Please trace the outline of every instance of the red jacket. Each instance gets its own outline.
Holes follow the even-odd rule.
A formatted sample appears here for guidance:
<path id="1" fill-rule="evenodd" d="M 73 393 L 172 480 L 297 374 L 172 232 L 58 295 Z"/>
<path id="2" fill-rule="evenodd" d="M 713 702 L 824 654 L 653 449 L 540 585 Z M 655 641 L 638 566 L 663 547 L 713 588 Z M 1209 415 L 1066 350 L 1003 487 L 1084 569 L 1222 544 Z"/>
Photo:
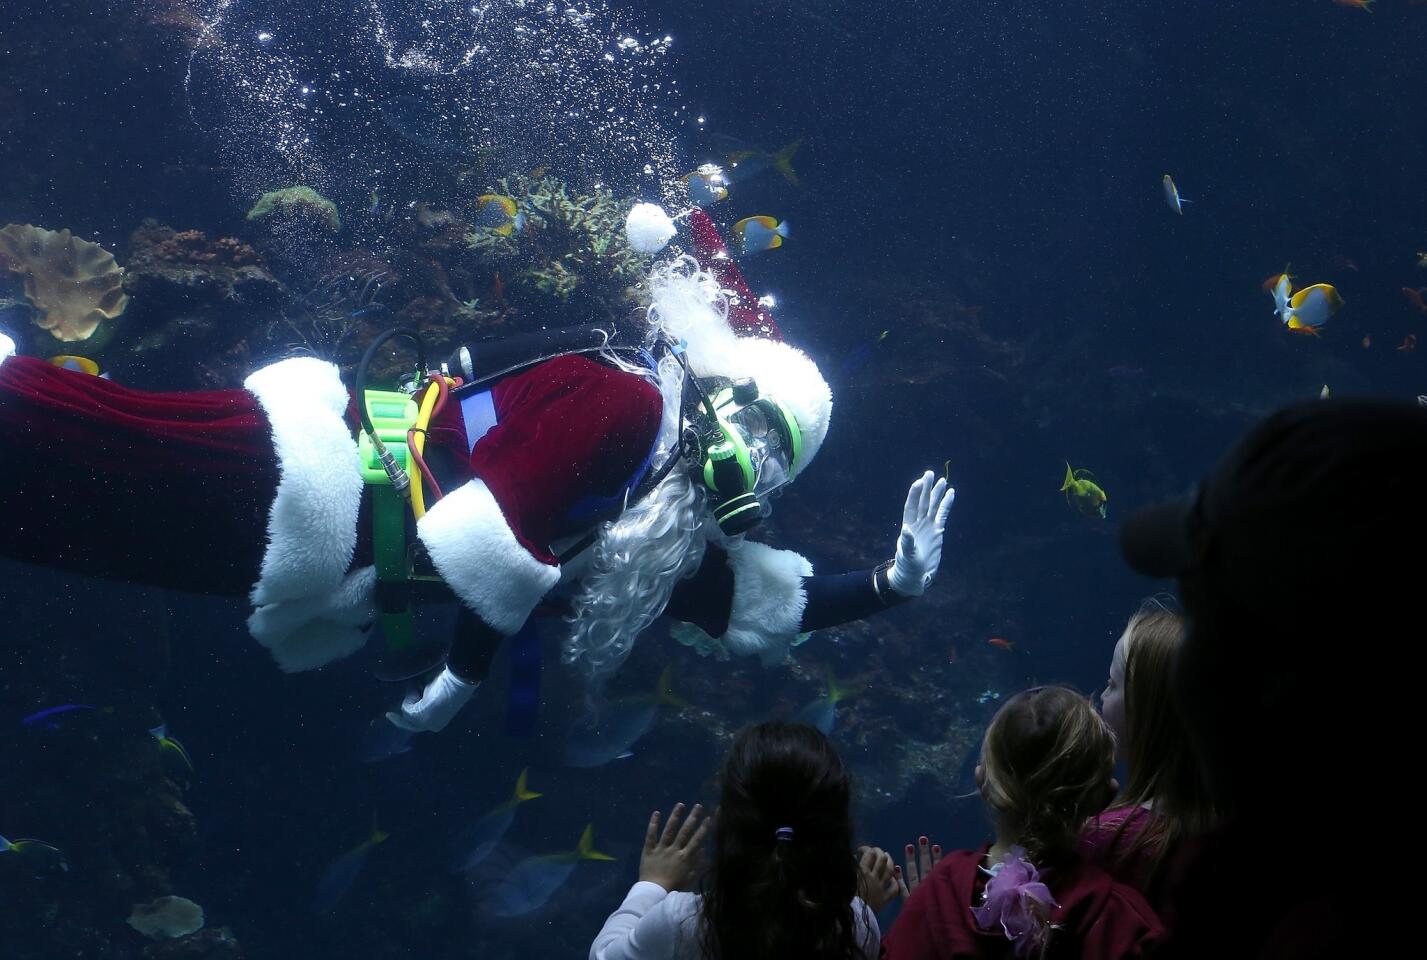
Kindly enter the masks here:
<path id="1" fill-rule="evenodd" d="M 955 958 L 1012 958 L 1013 945 L 1000 930 L 984 931 L 977 927 L 971 908 L 981 901 L 986 875 L 979 869 L 990 847 L 984 845 L 981 849 L 948 853 L 916 890 L 883 940 L 886 960 L 951 960 Z M 1058 905 L 1051 920 L 1061 928 L 1053 932 L 1047 957 L 1104 960 L 1144 956 L 1164 936 L 1160 921 L 1141 895 L 1091 864 L 1078 859 L 1042 872 L 1041 878 L 1050 888 Z"/>

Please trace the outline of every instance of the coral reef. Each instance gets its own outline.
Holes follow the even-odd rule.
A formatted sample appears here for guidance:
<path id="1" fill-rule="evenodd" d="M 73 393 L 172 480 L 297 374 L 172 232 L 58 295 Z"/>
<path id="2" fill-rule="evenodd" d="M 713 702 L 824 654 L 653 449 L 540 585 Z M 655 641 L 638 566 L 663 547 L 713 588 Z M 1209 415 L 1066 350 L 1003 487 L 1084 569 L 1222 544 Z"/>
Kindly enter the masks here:
<path id="1" fill-rule="evenodd" d="M 320 224 L 334 234 L 341 231 L 341 220 L 335 204 L 306 185 L 296 185 L 264 193 L 246 214 L 246 220 L 253 221 L 281 217 L 299 221 L 310 220 Z"/>
<path id="2" fill-rule="evenodd" d="M 524 307 L 568 312 L 572 320 L 590 319 L 590 314 L 620 317 L 638 300 L 635 288 L 650 260 L 629 247 L 623 224 L 633 201 L 620 200 L 600 185 L 583 194 L 554 176 L 511 175 L 498 180 L 499 192 L 515 198 L 528 219 L 524 231 L 507 236 L 490 229 L 473 229 L 466 238 L 469 248 L 483 264 L 500 269 L 507 276 L 511 298 Z"/>
<path id="3" fill-rule="evenodd" d="M 125 288 L 134 298 L 128 321 L 135 336 L 124 343 L 124 351 L 111 351 L 106 364 L 124 382 L 139 386 L 204 388 L 237 385 L 250 369 L 251 354 L 246 340 L 265 314 L 278 308 L 288 295 L 285 286 L 273 275 L 259 252 L 232 237 L 211 238 L 199 230 L 178 231 L 148 219 L 130 236 Z"/>
<path id="4" fill-rule="evenodd" d="M 25 297 L 35 310 L 34 323 L 61 344 L 92 340 L 105 321 L 119 317 L 127 306 L 128 298 L 123 288 L 123 272 L 112 255 L 97 244 L 76 237 L 68 230 L 52 231 L 30 225 L 10 224 L 0 230 L 0 267 L 23 276 Z"/>
<path id="5" fill-rule="evenodd" d="M 200 930 L 204 924 L 204 912 L 200 906 L 187 898 L 171 895 L 158 898 L 148 903 L 135 904 L 127 921 L 130 926 L 140 933 L 153 939 L 169 939 L 182 937 Z"/>
<path id="6" fill-rule="evenodd" d="M 390 277 L 388 271 L 379 267 L 367 269 L 337 271 L 321 277 L 304 295 L 282 309 L 268 333 L 270 338 L 282 338 L 286 333 L 292 347 L 325 359 L 339 360 L 354 335 L 365 329 L 367 322 L 389 317 L 390 307 L 379 298 Z"/>

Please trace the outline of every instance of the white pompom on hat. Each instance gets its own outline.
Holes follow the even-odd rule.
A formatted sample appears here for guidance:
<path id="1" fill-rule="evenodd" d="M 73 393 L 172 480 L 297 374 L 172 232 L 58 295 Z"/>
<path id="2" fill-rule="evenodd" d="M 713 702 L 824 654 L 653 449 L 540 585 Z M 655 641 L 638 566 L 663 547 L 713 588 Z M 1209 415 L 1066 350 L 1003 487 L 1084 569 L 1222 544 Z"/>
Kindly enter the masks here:
<path id="1" fill-rule="evenodd" d="M 653 254 L 661 251 L 676 232 L 676 228 L 667 213 L 658 204 L 648 203 L 637 203 L 630 210 L 626 219 L 626 236 L 631 247 L 638 252 L 644 254 Z"/>

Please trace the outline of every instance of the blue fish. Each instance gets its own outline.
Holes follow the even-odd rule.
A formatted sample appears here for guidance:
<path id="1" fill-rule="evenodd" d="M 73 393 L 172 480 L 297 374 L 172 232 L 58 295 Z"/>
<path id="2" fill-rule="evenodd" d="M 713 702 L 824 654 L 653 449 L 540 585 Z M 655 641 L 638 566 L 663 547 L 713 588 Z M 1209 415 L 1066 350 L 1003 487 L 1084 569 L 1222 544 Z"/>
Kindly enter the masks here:
<path id="1" fill-rule="evenodd" d="M 329 864 L 319 881 L 313 908 L 315 912 L 323 914 L 332 912 L 351 890 L 365 865 L 371 850 L 388 839 L 389 834 L 374 827 L 370 837 Z"/>
<path id="2" fill-rule="evenodd" d="M 22 723 L 26 728 L 52 730 L 59 729 L 60 723 L 56 718 L 72 713 L 98 710 L 96 706 L 85 704 L 64 704 L 41 710 L 22 718 Z"/>
<path id="3" fill-rule="evenodd" d="M 529 790 L 527 784 L 528 768 L 520 773 L 512 796 L 495 807 L 480 818 L 457 839 L 458 855 L 454 866 L 457 872 L 468 871 L 486 859 L 504 837 L 514 820 L 517 808 L 521 803 L 541 797 L 540 793 Z"/>
<path id="4" fill-rule="evenodd" d="M 585 827 L 575 850 L 554 854 L 529 857 L 519 862 L 507 873 L 493 883 L 480 894 L 480 899 L 491 916 L 512 917 L 530 913 L 545 905 L 568 880 L 581 860 L 612 861 L 616 858 L 593 849 L 593 824 Z"/>
<path id="5" fill-rule="evenodd" d="M 0 835 L 0 856 L 10 855 L 20 859 L 30 866 L 37 874 L 55 870 L 68 871 L 69 867 L 61 851 L 52 845 L 35 839 L 18 839 L 13 842 Z"/>
<path id="6" fill-rule="evenodd" d="M 750 254 L 775 249 L 782 246 L 784 241 L 789 235 L 789 228 L 787 222 L 779 222 L 773 217 L 764 215 L 749 217 L 739 221 L 733 226 L 733 231 L 741 240 L 741 249 L 744 254 Z"/>
<path id="7" fill-rule="evenodd" d="M 576 724 L 565 747 L 565 765 L 580 768 L 594 768 L 631 755 L 631 747 L 652 728 L 661 705 L 681 707 L 688 705 L 671 691 L 672 668 L 665 667 L 654 693 L 613 700 L 597 711 L 593 721 Z"/>
<path id="8" fill-rule="evenodd" d="M 832 733 L 836 723 L 836 706 L 840 701 L 853 695 L 853 690 L 839 686 L 831 670 L 826 672 L 827 690 L 823 695 L 805 705 L 790 718 L 790 722 L 806 724 L 815 727 L 825 735 Z"/>
<path id="9" fill-rule="evenodd" d="M 799 186 L 798 177 L 791 164 L 792 158 L 801 145 L 801 138 L 772 153 L 756 147 L 747 146 L 726 138 L 725 142 L 729 147 L 723 158 L 728 180 L 734 183 L 744 183 L 770 170 L 775 170 L 792 186 Z"/>

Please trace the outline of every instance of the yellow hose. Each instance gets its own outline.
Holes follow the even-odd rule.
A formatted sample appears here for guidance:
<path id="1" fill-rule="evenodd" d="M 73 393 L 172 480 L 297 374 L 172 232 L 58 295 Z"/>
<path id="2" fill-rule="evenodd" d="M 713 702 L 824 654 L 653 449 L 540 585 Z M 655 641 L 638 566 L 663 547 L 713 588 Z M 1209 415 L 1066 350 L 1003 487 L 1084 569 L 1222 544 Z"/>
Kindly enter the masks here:
<path id="1" fill-rule="evenodd" d="M 423 454 L 427 428 L 440 390 L 440 385 L 433 381 L 423 397 L 414 428 L 413 442 L 415 453 L 418 457 Z M 425 514 L 423 479 L 421 471 L 412 460 L 408 465 L 408 471 L 411 481 L 411 505 L 415 519 L 420 520 Z"/>

